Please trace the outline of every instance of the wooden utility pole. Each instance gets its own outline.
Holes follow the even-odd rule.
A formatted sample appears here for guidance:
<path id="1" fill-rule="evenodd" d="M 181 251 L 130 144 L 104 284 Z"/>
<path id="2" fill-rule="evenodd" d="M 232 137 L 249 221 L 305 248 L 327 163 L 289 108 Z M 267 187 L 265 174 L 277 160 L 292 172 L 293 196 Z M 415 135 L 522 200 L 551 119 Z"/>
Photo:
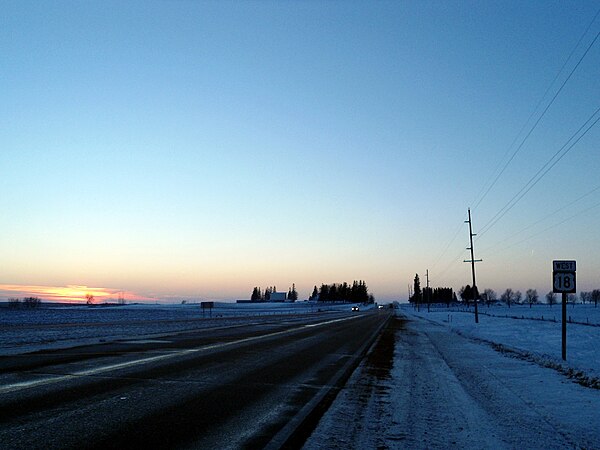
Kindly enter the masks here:
<path id="1" fill-rule="evenodd" d="M 426 285 L 427 293 L 427 304 L 428 312 L 430 312 L 430 301 L 431 301 L 429 289 L 429 281 L 428 268 L 426 271 L 426 279 L 427 287 Z"/>
<path id="2" fill-rule="evenodd" d="M 468 216 L 469 220 L 464 222 L 469 224 L 470 247 L 466 249 L 470 250 L 471 260 L 464 260 L 464 262 L 470 262 L 472 270 L 472 277 L 473 283 L 472 287 L 473 299 L 475 306 L 475 322 L 479 323 L 478 315 L 477 292 L 476 282 L 475 275 L 475 262 L 481 262 L 481 259 L 477 260 L 474 259 L 473 236 L 477 236 L 472 231 L 472 225 L 470 209 L 469 207 L 468 212 Z"/>

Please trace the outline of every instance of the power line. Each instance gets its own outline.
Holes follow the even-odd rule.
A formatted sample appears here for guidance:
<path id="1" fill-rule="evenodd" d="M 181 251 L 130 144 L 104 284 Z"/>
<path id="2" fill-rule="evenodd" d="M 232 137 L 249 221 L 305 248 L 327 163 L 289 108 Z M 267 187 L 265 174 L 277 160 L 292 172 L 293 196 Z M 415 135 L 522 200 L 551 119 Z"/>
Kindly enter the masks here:
<path id="1" fill-rule="evenodd" d="M 540 219 L 508 237 L 485 249 L 480 253 L 485 253 L 497 247 L 505 242 L 526 231 L 532 228 L 539 223 L 543 222 L 561 212 L 580 201 L 586 197 L 599 190 L 600 186 L 595 187 L 595 188 L 580 196 L 576 199 L 561 207 L 549 214 L 548 214 Z"/>
<path id="2" fill-rule="evenodd" d="M 464 219 L 463 219 L 457 228 L 453 236 L 446 246 L 445 247 L 441 254 L 436 259 L 434 263 L 431 267 L 432 269 L 436 267 L 436 266 L 448 250 L 454 241 L 455 241 L 464 225 Z M 465 217 L 466 219 L 466 214 Z"/>
<path id="3" fill-rule="evenodd" d="M 540 231 L 525 238 L 524 239 L 504 248 L 502 251 L 504 251 L 521 244 L 550 230 L 559 226 L 574 219 L 579 216 L 588 212 L 600 206 L 600 202 L 599 202 L 586 209 L 579 212 L 568 217 L 563 220 Z"/>
<path id="4" fill-rule="evenodd" d="M 552 98 L 511 156 L 477 202 L 473 209 L 478 207 L 493 187 L 528 139 L 570 79 L 581 63 L 600 35 L 600 32 L 598 32 Z M 519 137 L 533 117 L 554 84 L 561 74 L 597 18 L 600 14 L 600 8 L 594 16 L 553 79 L 538 102 L 530 115 L 515 137 L 504 156 L 513 148 Z M 525 186 L 526 191 L 507 209 L 502 214 L 502 209 L 491 220 L 497 219 L 492 223 L 488 222 L 482 229 L 481 235 L 488 230 L 522 198 L 563 156 L 595 125 L 598 119 L 583 133 L 576 140 L 532 185 L 527 188 L 528 184 L 549 164 L 556 155 L 556 153 Z M 451 239 L 434 263 L 432 267 L 436 266 L 456 239 L 460 232 L 462 226 L 459 226 Z M 464 251 L 463 249 L 442 271 L 437 277 L 441 279 L 445 274 L 457 261 Z M 561 149 L 562 150 L 585 125 L 585 123 L 565 144 Z M 485 188 L 485 184 L 476 198 L 476 200 Z M 500 166 L 499 163 L 493 173 L 497 171 Z M 508 202 L 510 203 L 521 191 Z M 594 116 L 595 112 L 587 122 Z"/>
<path id="5" fill-rule="evenodd" d="M 528 139 L 563 89 L 590 50 L 600 36 L 600 30 L 588 46 L 585 51 L 562 84 L 523 139 L 519 145 L 494 179 L 483 195 L 475 205 L 474 209 L 481 203 L 501 176 Z M 565 62 L 551 83 L 538 104 L 530 116 L 525 123 L 527 124 L 539 106 L 548 91 L 558 77 L 585 35 L 586 35 L 591 26 L 600 13 L 600 9 L 590 23 Z M 525 126 L 524 125 L 517 135 L 517 138 L 519 136 Z M 513 146 L 516 139 L 515 139 L 509 148 L 509 150 Z"/>
<path id="6" fill-rule="evenodd" d="M 599 115 L 594 121 L 594 118 L 600 110 L 599 106 L 586 121 L 565 143 L 530 179 L 490 220 L 483 226 L 479 234 L 479 238 L 488 231 L 509 211 L 551 170 L 597 123 L 600 119 Z M 577 136 L 591 121 L 591 123 L 577 138 Z M 570 145 L 568 144 L 575 139 Z"/>
<path id="7" fill-rule="evenodd" d="M 516 193 L 503 208 L 492 218 L 493 222 L 490 221 L 479 234 L 478 238 L 486 232 L 502 218 L 519 201 L 536 185 L 546 174 L 550 170 L 588 133 L 590 129 L 600 121 L 600 116 L 594 120 L 594 116 L 600 111 L 599 107 L 588 119 L 566 142 L 549 160 L 525 185 L 520 191 Z M 451 266 L 457 262 L 456 260 L 463 252 L 462 250 L 438 276 L 441 279 L 444 274 L 449 270 Z M 584 132 L 577 136 L 593 119 L 593 122 L 587 127 Z M 580 198 L 582 198 L 599 189 L 596 188 Z M 518 244 L 513 244 L 507 248 L 510 248 Z M 518 243 L 520 243 L 531 238 L 532 236 Z"/>
<path id="8" fill-rule="evenodd" d="M 593 120 L 594 116 L 600 111 L 600 106 L 588 119 L 545 164 L 525 185 L 519 192 L 518 191 L 501 210 L 502 214 L 497 213 L 492 220 L 495 218 L 494 222 L 489 221 L 484 228 L 486 229 L 480 232 L 478 238 L 486 232 L 502 218 L 519 201 L 530 191 L 547 173 L 550 170 L 590 131 L 590 129 L 600 121 L 600 116 Z M 438 276 L 440 280 L 451 267 L 458 262 L 458 258 L 463 254 L 464 250 L 461 251 L 444 269 Z M 584 197 L 594 192 L 600 188 L 599 186 L 570 204 L 572 204 Z M 536 236 L 536 234 L 506 248 L 510 248 L 529 239 Z M 566 220 L 540 232 L 539 234 L 557 226 L 565 222 Z M 590 124 L 584 132 L 577 136 L 588 124 Z M 583 212 L 585 212 L 597 206 L 596 205 Z M 566 206 L 560 209 L 564 209 Z"/>
<path id="9" fill-rule="evenodd" d="M 444 279 L 444 276 L 452 266 L 456 264 L 462 260 L 462 255 L 464 254 L 465 250 L 466 249 L 461 249 L 460 251 L 450 262 L 437 276 L 440 281 Z"/>

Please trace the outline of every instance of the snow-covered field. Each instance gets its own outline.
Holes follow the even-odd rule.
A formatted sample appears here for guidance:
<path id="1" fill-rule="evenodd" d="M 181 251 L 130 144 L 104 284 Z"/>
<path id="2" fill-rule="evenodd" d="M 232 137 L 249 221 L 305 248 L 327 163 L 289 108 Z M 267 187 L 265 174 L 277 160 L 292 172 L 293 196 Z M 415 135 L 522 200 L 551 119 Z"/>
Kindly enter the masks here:
<path id="1" fill-rule="evenodd" d="M 215 327 L 232 326 L 279 315 L 312 314 L 321 312 L 350 310 L 351 305 L 335 304 L 323 305 L 310 302 L 242 304 L 219 302 L 215 302 L 212 311 L 207 310 L 203 313 L 200 304 L 180 304 L 176 305 L 138 304 L 115 306 L 63 306 L 43 305 L 38 309 L 10 309 L 6 307 L 0 308 L 0 356 L 34 351 L 42 349 L 61 348 L 115 340 L 158 336 L 163 334 Z"/>
<path id="2" fill-rule="evenodd" d="M 479 307 L 479 325 L 474 322 L 474 308 L 456 308 L 436 307 L 427 312 L 427 308 L 420 308 L 420 312 L 407 305 L 400 308 L 404 313 L 420 317 L 446 326 L 453 332 L 494 345 L 499 350 L 501 345 L 503 351 L 509 351 L 543 365 L 568 372 L 572 371 L 572 376 L 585 377 L 598 380 L 600 388 L 600 307 L 579 304 L 567 307 L 568 322 L 567 327 L 567 362 L 561 359 L 561 332 L 562 320 L 561 305 L 535 305 L 531 307 L 524 305 Z"/>

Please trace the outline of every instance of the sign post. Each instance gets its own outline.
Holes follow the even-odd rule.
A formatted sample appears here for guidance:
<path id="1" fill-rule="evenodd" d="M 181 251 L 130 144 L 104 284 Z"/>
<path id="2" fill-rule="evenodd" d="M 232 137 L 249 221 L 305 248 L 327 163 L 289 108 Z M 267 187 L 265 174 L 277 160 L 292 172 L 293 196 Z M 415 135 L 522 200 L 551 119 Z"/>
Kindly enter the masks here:
<path id="1" fill-rule="evenodd" d="M 205 310 L 208 309 L 210 314 L 210 317 L 212 317 L 212 310 L 214 306 L 214 302 L 210 301 L 205 301 L 201 302 L 201 304 L 203 318 L 205 314 Z"/>
<path id="2" fill-rule="evenodd" d="M 553 293 L 562 293 L 562 359 L 566 361 L 566 338 L 567 309 L 566 305 L 567 301 L 567 294 L 572 293 L 576 293 L 576 261 L 572 260 L 553 260 Z"/>

